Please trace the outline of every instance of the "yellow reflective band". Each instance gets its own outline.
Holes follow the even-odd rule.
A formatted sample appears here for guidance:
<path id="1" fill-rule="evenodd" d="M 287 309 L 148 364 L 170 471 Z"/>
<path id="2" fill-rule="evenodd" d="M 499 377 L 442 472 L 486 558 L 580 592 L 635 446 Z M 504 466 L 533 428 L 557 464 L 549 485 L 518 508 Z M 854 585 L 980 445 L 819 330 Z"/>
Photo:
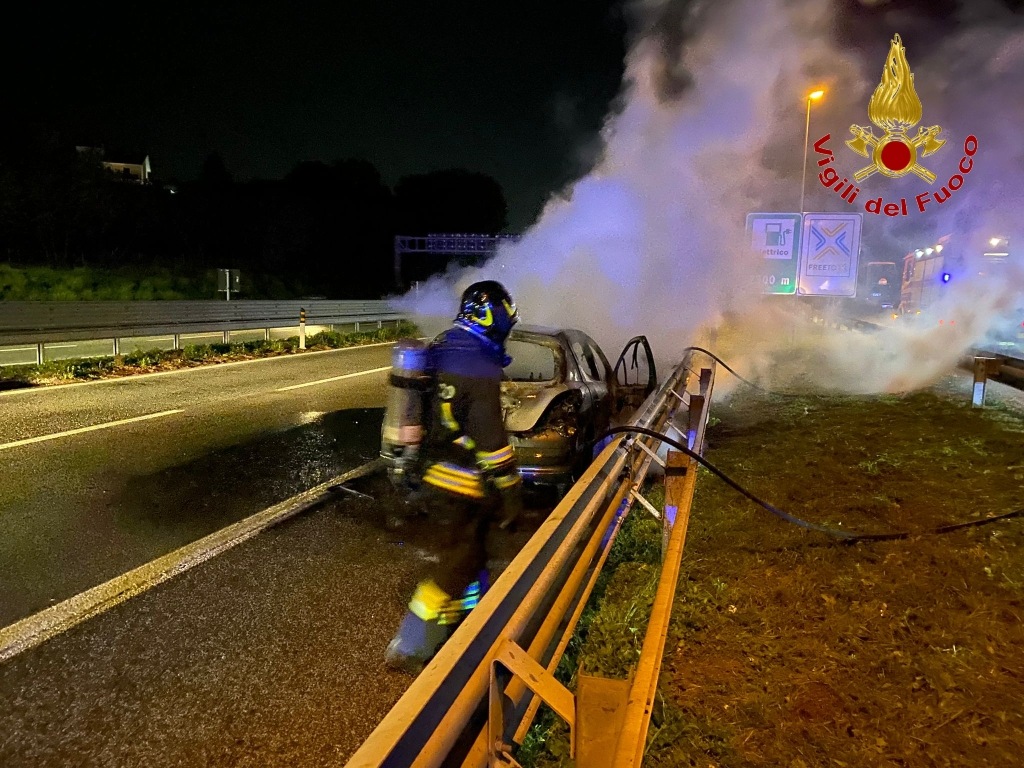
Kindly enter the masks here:
<path id="1" fill-rule="evenodd" d="M 431 468 L 450 476 L 460 479 L 474 482 L 478 482 L 482 479 L 478 471 L 463 468 L 449 463 L 436 463 Z"/>
<path id="2" fill-rule="evenodd" d="M 521 477 L 517 474 L 515 475 L 508 475 L 497 477 L 494 480 L 495 486 L 499 489 L 503 489 L 511 487 L 520 482 L 521 482 Z"/>
<path id="3" fill-rule="evenodd" d="M 441 472 L 436 472 L 428 471 L 425 479 L 434 479 L 443 482 L 449 486 L 462 488 L 474 492 L 480 489 L 480 482 L 477 480 L 468 480 L 464 478 L 457 477 Z"/>
<path id="4" fill-rule="evenodd" d="M 445 592 L 432 580 L 426 580 L 419 584 L 409 604 L 409 609 L 417 616 L 425 621 L 435 620 L 451 600 L 450 596 Z"/>
<path id="5" fill-rule="evenodd" d="M 459 431 L 459 424 L 455 419 L 452 410 L 450 402 L 443 402 L 441 405 L 441 413 L 443 422 L 448 429 L 452 431 Z"/>
<path id="6" fill-rule="evenodd" d="M 461 496 L 466 496 L 479 499 L 484 498 L 485 494 L 483 490 L 478 487 L 474 488 L 462 485 L 457 481 L 438 475 L 433 475 L 428 471 L 423 479 L 426 483 Z"/>
<path id="7" fill-rule="evenodd" d="M 496 466 L 505 461 L 510 461 L 513 457 L 513 449 L 509 445 L 492 452 L 477 452 L 476 455 L 478 462 L 486 466 Z"/>
<path id="8" fill-rule="evenodd" d="M 490 327 L 493 323 L 493 314 L 491 309 L 489 306 L 485 308 L 485 313 L 483 317 L 476 315 L 472 316 L 472 320 L 485 327 Z"/>
<path id="9" fill-rule="evenodd" d="M 475 447 L 475 443 L 468 435 L 463 435 L 456 439 L 454 443 L 463 447 L 469 450 L 473 450 Z"/>
<path id="10" fill-rule="evenodd" d="M 424 475 L 424 481 L 441 488 L 463 495 L 471 496 L 475 498 L 482 498 L 485 494 L 481 478 L 476 474 L 444 464 L 433 464 Z"/>

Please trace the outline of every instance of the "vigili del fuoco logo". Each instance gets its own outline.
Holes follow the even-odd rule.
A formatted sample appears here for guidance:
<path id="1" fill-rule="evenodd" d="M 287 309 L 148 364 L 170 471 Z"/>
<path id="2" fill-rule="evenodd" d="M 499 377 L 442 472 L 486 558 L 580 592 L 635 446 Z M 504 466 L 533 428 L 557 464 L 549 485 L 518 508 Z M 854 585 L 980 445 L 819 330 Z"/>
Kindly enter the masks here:
<path id="1" fill-rule="evenodd" d="M 872 124 L 882 132 L 877 136 L 871 126 L 851 125 L 850 130 L 854 137 L 844 142 L 853 152 L 870 160 L 869 164 L 852 173 L 853 181 L 840 175 L 834 165 L 835 155 L 827 145 L 832 136 L 828 133 L 814 143 L 815 152 L 821 156 L 817 165 L 823 168 L 818 177 L 822 186 L 833 191 L 848 204 L 853 205 L 861 191 L 858 183 L 877 174 L 897 179 L 912 173 L 929 184 L 934 184 L 937 175 L 920 161 L 940 151 L 946 143 L 940 126 L 920 127 L 913 138 L 907 133 L 922 121 L 923 107 L 914 87 L 914 76 L 910 69 L 900 35 L 896 34 L 892 40 L 880 82 L 869 101 L 868 116 Z M 910 207 L 905 197 L 896 202 L 886 202 L 881 196 L 864 201 L 863 208 L 867 213 L 906 217 L 910 208 L 923 213 L 930 203 L 944 204 L 964 185 L 965 176 L 971 172 L 979 140 L 972 134 L 964 140 L 963 154 L 957 169 L 939 189 L 919 193 Z"/>

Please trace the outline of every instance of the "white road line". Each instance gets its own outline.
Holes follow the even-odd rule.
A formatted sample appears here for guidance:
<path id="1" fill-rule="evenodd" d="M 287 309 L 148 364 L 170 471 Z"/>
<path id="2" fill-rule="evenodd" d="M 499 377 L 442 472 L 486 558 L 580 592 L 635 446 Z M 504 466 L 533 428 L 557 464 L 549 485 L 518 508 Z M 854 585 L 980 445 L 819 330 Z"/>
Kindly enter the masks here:
<path id="1" fill-rule="evenodd" d="M 65 437 L 113 427 L 167 416 L 182 413 L 184 409 L 175 409 L 131 418 L 113 421 L 52 434 L 19 440 L 0 445 L 0 450 L 4 450 Z"/>
<path id="2" fill-rule="evenodd" d="M 392 366 L 377 368 L 328 378 L 311 382 L 280 388 L 274 391 L 280 392 L 293 390 L 341 380 L 390 370 Z"/>
<path id="3" fill-rule="evenodd" d="M 376 459 L 342 474 L 328 481 L 130 571 L 6 627 L 0 628 L 0 662 L 38 645 L 107 610 L 216 556 L 253 537 L 268 528 L 300 513 L 321 502 L 331 487 L 382 470 L 381 459 Z"/>

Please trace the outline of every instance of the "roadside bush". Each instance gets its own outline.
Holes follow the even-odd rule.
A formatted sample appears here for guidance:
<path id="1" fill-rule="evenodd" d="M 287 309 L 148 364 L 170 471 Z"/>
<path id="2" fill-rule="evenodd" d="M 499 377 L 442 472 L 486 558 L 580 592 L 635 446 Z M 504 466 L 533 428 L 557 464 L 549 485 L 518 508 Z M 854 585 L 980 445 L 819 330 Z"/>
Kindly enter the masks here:
<path id="1" fill-rule="evenodd" d="M 74 359 L 47 362 L 39 366 L 30 365 L 0 368 L 0 388 L 7 388 L 13 384 L 51 383 L 70 380 L 98 378 L 109 375 L 123 375 L 159 367 L 178 367 L 182 364 L 196 364 L 208 361 L 214 357 L 245 358 L 294 353 L 299 352 L 299 337 L 294 336 L 286 339 L 262 340 L 204 345 L 186 345 L 183 350 L 136 349 L 127 354 L 113 357 Z M 307 338 L 306 348 L 334 349 L 390 341 L 419 335 L 419 329 L 413 324 L 405 322 L 388 327 L 359 333 L 321 332 Z"/>
<path id="2" fill-rule="evenodd" d="M 122 364 L 126 366 L 139 367 L 150 367 L 158 364 L 165 359 L 165 354 L 163 350 L 155 349 L 145 351 L 138 349 L 130 353 L 123 356 Z"/>
<path id="3" fill-rule="evenodd" d="M 182 357 L 186 360 L 193 361 L 197 361 L 205 359 L 210 356 L 210 349 L 205 345 L 186 345 L 182 352 Z"/>
<path id="4" fill-rule="evenodd" d="M 254 340 L 250 341 L 242 342 L 242 351 L 248 354 L 252 354 L 273 351 L 269 343 L 263 340 Z"/>
<path id="5" fill-rule="evenodd" d="M 322 331 L 318 333 L 307 337 L 307 347 L 320 346 L 324 346 L 332 348 L 341 347 L 344 343 L 347 335 L 332 331 Z"/>

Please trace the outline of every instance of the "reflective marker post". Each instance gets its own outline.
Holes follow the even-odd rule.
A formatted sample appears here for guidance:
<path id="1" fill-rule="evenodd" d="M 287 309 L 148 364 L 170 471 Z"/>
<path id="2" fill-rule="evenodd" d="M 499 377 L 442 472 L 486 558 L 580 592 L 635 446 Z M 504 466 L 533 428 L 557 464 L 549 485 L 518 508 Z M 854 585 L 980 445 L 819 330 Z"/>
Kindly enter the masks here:
<path id="1" fill-rule="evenodd" d="M 974 378 L 972 398 L 972 407 L 984 407 L 985 391 L 988 375 L 999 373 L 999 362 L 998 358 L 975 357 L 973 366 Z"/>
<path id="2" fill-rule="evenodd" d="M 306 318 L 306 312 L 304 308 L 300 309 L 299 342 L 299 348 L 304 350 L 306 347 L 306 338 L 305 334 Z"/>

